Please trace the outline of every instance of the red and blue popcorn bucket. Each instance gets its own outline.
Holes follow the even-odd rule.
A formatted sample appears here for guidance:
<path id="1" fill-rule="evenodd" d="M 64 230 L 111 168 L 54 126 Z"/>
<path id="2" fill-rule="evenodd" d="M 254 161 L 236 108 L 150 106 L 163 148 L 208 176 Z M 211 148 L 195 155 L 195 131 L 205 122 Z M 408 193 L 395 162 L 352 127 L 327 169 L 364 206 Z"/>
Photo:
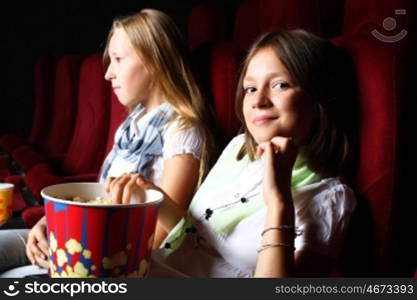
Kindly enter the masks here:
<path id="1" fill-rule="evenodd" d="M 159 207 L 163 199 L 163 194 L 155 190 L 141 190 L 141 197 L 144 203 L 126 204 L 98 204 L 70 201 L 75 197 L 94 200 L 98 197 L 105 199 L 109 199 L 102 184 L 96 183 L 66 183 L 46 187 L 40 192 L 44 200 L 49 246 L 49 256 L 50 266 L 49 273 L 51 277 L 145 277 L 148 271 Z"/>

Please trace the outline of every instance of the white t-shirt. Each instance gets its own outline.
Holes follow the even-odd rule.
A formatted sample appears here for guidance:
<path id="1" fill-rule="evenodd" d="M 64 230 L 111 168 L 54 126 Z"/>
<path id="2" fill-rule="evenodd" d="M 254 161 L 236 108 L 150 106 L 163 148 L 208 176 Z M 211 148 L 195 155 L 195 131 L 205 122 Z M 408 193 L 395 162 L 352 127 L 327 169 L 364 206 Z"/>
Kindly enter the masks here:
<path id="1" fill-rule="evenodd" d="M 229 144 L 194 197 L 190 208 L 193 224 L 198 232 L 192 233 L 187 233 L 184 240 L 177 250 L 173 251 L 169 249 L 159 249 L 153 252 L 150 273 L 150 277 L 252 277 L 257 261 L 257 250 L 261 245 L 261 233 L 264 229 L 266 209 L 261 198 L 261 208 L 238 223 L 231 232 L 224 236 L 215 231 L 211 222 L 217 212 L 214 210 L 212 218 L 207 221 L 204 217 L 206 209 L 224 207 L 218 210 L 228 211 L 234 205 L 226 206 L 242 196 L 249 198 L 247 204 L 239 203 L 235 205 L 250 205 L 258 198 L 262 196 L 263 161 L 259 160 L 245 164 L 225 157 L 234 157 L 229 153 L 235 154 L 244 141 L 244 134 L 233 139 Z M 328 178 L 293 191 L 293 198 L 295 209 L 295 225 L 304 232 L 295 238 L 295 250 L 308 250 L 320 253 L 334 260 L 339 254 L 350 217 L 356 203 L 354 193 L 337 178 Z M 182 226 L 181 221 L 176 227 Z"/>
<path id="2" fill-rule="evenodd" d="M 151 167 L 152 169 L 149 174 L 149 179 L 157 185 L 161 183 L 163 172 L 163 167 L 164 161 L 177 155 L 184 154 L 191 154 L 200 160 L 203 143 L 203 138 L 199 129 L 195 127 L 191 127 L 184 129 L 179 129 L 180 122 L 177 118 L 164 125 L 161 129 L 163 140 L 163 144 L 162 155 L 155 158 Z M 108 176 L 115 177 L 131 172 L 132 165 L 120 156 L 116 156 L 108 172 Z M 140 115 L 132 121 L 130 133 L 138 135 L 142 127 L 157 113 L 157 109 L 153 109 L 145 114 Z"/>

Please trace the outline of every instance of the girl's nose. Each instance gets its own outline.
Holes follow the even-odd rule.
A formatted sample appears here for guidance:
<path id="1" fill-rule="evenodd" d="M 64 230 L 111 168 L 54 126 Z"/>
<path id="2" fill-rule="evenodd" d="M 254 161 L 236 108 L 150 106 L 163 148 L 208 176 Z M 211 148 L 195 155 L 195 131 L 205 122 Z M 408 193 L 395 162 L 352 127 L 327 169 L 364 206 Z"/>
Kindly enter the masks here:
<path id="1" fill-rule="evenodd" d="M 271 103 L 269 92 L 264 88 L 262 88 L 255 94 L 253 104 L 252 102 L 252 107 L 255 108 L 263 108 L 271 106 L 272 102 Z"/>
<path id="2" fill-rule="evenodd" d="M 105 79 L 110 81 L 111 80 L 114 78 L 114 74 L 111 68 L 111 65 L 109 65 L 107 69 L 104 77 Z"/>

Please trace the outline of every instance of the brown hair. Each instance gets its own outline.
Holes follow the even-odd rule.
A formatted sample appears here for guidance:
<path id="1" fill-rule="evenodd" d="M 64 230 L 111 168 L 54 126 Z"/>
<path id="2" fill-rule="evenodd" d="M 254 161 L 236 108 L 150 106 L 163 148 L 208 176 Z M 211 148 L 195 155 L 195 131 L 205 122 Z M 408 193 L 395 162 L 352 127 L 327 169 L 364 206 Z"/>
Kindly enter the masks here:
<path id="1" fill-rule="evenodd" d="M 308 165 L 311 169 L 324 177 L 336 175 L 342 172 L 349 160 L 350 156 L 348 137 L 345 130 L 344 125 L 338 115 L 337 106 L 341 99 L 339 78 L 335 62 L 336 48 L 326 41 L 312 34 L 300 29 L 267 33 L 261 36 L 251 47 L 244 61 L 237 86 L 235 107 L 238 118 L 243 124 L 243 129 L 246 136 L 246 141 L 238 155 L 238 160 L 247 154 L 251 160 L 255 160 L 256 150 L 256 142 L 249 132 L 243 116 L 243 105 L 244 93 L 243 82 L 249 62 L 259 50 L 266 48 L 272 48 L 278 58 L 288 71 L 292 79 L 315 103 L 317 117 L 308 140 L 300 149 L 306 157 Z"/>
<path id="2" fill-rule="evenodd" d="M 172 19 L 167 15 L 160 11 L 152 9 L 144 9 L 139 12 L 130 16 L 115 19 L 108 35 L 106 46 L 103 57 L 106 66 L 109 62 L 109 55 L 108 51 L 109 43 L 115 29 L 122 28 L 126 33 L 131 43 L 138 54 L 143 60 L 146 67 L 150 70 L 157 82 L 157 85 L 166 101 L 170 103 L 179 116 L 180 124 L 180 128 L 185 128 L 193 126 L 200 128 L 205 139 L 202 154 L 202 163 L 201 174 L 205 173 L 209 159 L 209 155 L 212 151 L 213 145 L 213 138 L 208 126 L 209 113 L 203 99 L 197 84 L 192 73 L 187 60 L 187 51 L 181 33 Z"/>

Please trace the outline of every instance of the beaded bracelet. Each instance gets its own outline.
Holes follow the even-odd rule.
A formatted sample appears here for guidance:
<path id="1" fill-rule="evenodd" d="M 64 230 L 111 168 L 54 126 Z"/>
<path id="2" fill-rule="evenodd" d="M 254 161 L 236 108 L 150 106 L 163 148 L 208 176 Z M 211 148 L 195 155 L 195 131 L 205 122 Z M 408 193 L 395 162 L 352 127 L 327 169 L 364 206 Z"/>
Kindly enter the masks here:
<path id="1" fill-rule="evenodd" d="M 289 245 L 284 243 L 275 243 L 273 244 L 267 244 L 260 246 L 262 247 L 257 250 L 258 253 L 264 250 L 275 247 L 283 247 L 292 248 L 292 250 L 295 250 L 295 247 Z"/>
<path id="2" fill-rule="evenodd" d="M 291 225 L 279 225 L 281 226 L 274 227 L 270 227 L 262 231 L 261 236 L 262 236 L 267 232 L 271 230 L 288 230 L 292 231 L 292 232 L 294 236 L 298 236 L 302 234 L 302 230 L 299 230 L 298 228 Z"/>

